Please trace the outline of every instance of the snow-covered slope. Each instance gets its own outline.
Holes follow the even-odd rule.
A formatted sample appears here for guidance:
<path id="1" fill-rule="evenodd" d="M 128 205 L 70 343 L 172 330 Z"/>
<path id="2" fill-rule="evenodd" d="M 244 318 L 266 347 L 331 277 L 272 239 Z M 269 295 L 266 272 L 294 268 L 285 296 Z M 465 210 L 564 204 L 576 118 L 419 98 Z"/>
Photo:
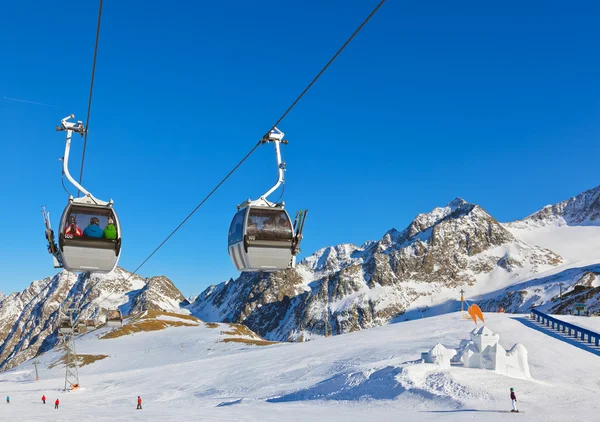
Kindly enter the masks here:
<path id="1" fill-rule="evenodd" d="M 513 379 L 490 371 L 457 367 L 441 370 L 432 365 L 411 363 L 437 343 L 456 347 L 474 325 L 455 313 L 436 317 L 399 323 L 334 337 L 301 343 L 285 343 L 262 347 L 234 342 L 223 342 L 230 327 L 222 325 L 209 327 L 202 323 L 152 332 L 141 332 L 112 339 L 99 339 L 106 329 L 85 336 L 78 341 L 79 353 L 107 356 L 79 369 L 81 389 L 68 393 L 60 391 L 64 383 L 64 367 L 52 365 L 62 356 L 58 350 L 40 355 L 40 381 L 36 381 L 33 365 L 29 362 L 0 375 L 0 391 L 11 396 L 11 404 L 1 408 L 2 419 L 26 421 L 49 420 L 90 420 L 94 421 L 143 420 L 177 421 L 184 420 L 297 421 L 316 420 L 341 421 L 395 421 L 400 420 L 438 421 L 475 420 L 500 421 L 515 417 L 521 420 L 594 420 L 600 409 L 597 397 L 598 355 L 538 331 L 523 315 L 486 315 L 487 326 L 500 335 L 500 342 L 506 349 L 519 342 L 527 347 L 532 379 Z M 515 387 L 521 414 L 507 417 L 510 408 L 509 387 Z M 58 411 L 40 402 L 43 393 L 52 404 L 57 397 L 61 403 Z M 137 395 L 143 398 L 143 410 L 135 411 Z"/>

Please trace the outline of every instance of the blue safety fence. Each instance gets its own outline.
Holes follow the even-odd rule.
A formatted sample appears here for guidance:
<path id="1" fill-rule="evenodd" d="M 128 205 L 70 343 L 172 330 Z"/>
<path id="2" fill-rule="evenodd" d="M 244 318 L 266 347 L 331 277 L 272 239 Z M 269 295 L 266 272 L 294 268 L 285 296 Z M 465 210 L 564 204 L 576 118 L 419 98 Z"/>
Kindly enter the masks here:
<path id="1" fill-rule="evenodd" d="M 535 309 L 530 310 L 530 318 L 550 328 L 561 332 L 569 336 L 571 336 L 591 344 L 595 344 L 595 346 L 600 346 L 600 334 L 584 328 L 579 327 L 573 324 L 559 320 Z"/>

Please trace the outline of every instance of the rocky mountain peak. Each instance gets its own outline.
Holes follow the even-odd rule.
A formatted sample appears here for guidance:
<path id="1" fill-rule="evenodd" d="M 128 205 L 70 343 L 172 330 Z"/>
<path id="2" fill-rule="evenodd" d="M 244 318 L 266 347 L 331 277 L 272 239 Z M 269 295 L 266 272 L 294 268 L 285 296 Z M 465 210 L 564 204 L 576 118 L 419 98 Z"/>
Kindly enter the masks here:
<path id="1" fill-rule="evenodd" d="M 422 213 L 416 216 L 409 226 L 402 232 L 403 235 L 409 238 L 423 232 L 449 218 L 457 218 L 469 214 L 476 206 L 476 205 L 469 203 L 461 198 L 456 198 L 443 207 L 437 207 L 428 213 Z"/>
<path id="2" fill-rule="evenodd" d="M 507 224 L 510 227 L 516 228 L 539 227 L 554 225 L 562 226 L 567 225 L 571 226 L 580 225 L 600 225 L 600 185 L 574 197 L 553 205 L 549 205 L 521 220 Z"/>
<path id="3" fill-rule="evenodd" d="M 352 244 L 339 244 L 339 245 L 322 248 L 310 256 L 305 258 L 302 262 L 303 265 L 309 268 L 313 271 L 333 271 L 337 270 L 342 266 L 347 265 L 352 261 L 354 252 L 362 249 Z"/>
<path id="4" fill-rule="evenodd" d="M 157 310 L 170 311 L 179 309 L 180 307 L 189 305 L 188 301 L 177 288 L 171 280 L 164 276 L 157 276 L 148 279 L 145 285 L 132 301 L 132 305 L 130 313 L 134 314 L 149 310 Z"/>

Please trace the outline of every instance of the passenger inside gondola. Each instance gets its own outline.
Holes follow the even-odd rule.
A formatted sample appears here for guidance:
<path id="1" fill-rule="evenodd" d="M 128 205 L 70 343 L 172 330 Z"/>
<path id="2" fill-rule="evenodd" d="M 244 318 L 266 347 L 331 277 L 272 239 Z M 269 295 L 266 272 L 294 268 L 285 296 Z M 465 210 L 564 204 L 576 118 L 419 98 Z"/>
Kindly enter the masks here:
<path id="1" fill-rule="evenodd" d="M 90 223 L 86 228 L 83 233 L 85 237 L 99 238 L 103 238 L 104 234 L 103 230 L 100 228 L 99 224 L 99 220 L 97 217 L 94 217 L 90 218 Z"/>
<path id="2" fill-rule="evenodd" d="M 76 238 L 81 239 L 87 239 L 91 240 L 106 239 L 112 241 L 118 240 L 118 228 L 114 216 L 111 211 L 95 210 L 91 212 L 87 210 L 79 209 L 73 209 L 68 218 L 67 225 L 64 230 L 65 238 L 70 239 Z M 85 227 L 84 231 L 78 227 Z"/>
<path id="3" fill-rule="evenodd" d="M 82 231 L 77 227 L 77 223 L 76 218 L 73 214 L 68 217 L 68 224 L 65 229 L 64 233 L 66 238 L 82 237 Z"/>
<path id="4" fill-rule="evenodd" d="M 107 226 L 103 229 L 104 238 L 108 239 L 113 240 L 117 238 L 117 233 L 113 218 L 112 217 L 108 217 L 108 222 Z"/>

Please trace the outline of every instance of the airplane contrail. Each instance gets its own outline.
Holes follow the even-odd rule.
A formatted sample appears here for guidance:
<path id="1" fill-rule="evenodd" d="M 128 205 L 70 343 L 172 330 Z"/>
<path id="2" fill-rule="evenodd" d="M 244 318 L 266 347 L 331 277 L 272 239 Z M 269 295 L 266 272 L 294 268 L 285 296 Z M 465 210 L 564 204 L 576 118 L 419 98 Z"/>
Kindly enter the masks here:
<path id="1" fill-rule="evenodd" d="M 24 103 L 36 105 L 51 107 L 56 108 L 64 108 L 64 107 L 56 105 L 52 105 L 38 102 L 31 101 L 20 99 L 3 96 L 5 97 L 2 97 L 6 100 L 14 101 Z"/>

